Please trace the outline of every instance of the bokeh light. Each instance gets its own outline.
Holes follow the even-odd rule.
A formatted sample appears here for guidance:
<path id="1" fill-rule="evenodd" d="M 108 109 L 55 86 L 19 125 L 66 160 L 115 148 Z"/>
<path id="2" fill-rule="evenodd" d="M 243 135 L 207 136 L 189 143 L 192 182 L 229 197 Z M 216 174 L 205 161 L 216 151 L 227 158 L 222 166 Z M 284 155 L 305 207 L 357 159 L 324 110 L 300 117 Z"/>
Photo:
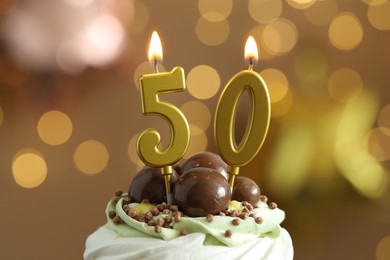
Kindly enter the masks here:
<path id="1" fill-rule="evenodd" d="M 278 19 L 277 21 L 270 23 L 266 25 L 263 31 L 262 37 L 261 39 L 264 44 L 264 48 L 269 52 L 274 55 L 282 55 L 290 51 L 295 45 L 297 41 L 298 37 L 298 33 L 296 28 L 294 24 L 290 21 L 286 19 Z"/>
<path id="2" fill-rule="evenodd" d="M 342 68 L 333 72 L 329 78 L 328 83 L 328 90 L 332 98 L 342 103 L 345 103 L 358 96 L 361 94 L 363 87 L 363 82 L 359 74 L 355 71 L 349 68 Z"/>
<path id="3" fill-rule="evenodd" d="M 210 125 L 211 119 L 211 115 L 208 107 L 202 103 L 198 101 L 189 101 L 184 104 L 180 109 L 182 111 L 190 125 L 195 125 L 198 127 L 197 128 L 193 130 L 198 132 L 190 132 L 193 134 L 199 135 L 206 131 Z M 200 132 L 197 131 L 199 128 Z"/>
<path id="4" fill-rule="evenodd" d="M 362 195 L 369 198 L 379 198 L 383 196 L 389 185 L 389 178 L 388 174 L 382 165 L 375 159 L 367 153 L 367 149 L 373 150 L 376 144 L 376 133 L 381 132 L 376 130 L 372 134 L 371 127 L 377 112 L 375 104 L 375 99 L 368 93 L 366 93 L 346 104 L 339 122 L 337 131 L 336 140 L 334 148 L 334 156 L 336 164 L 342 174 L 355 188 Z M 382 150 L 378 150 L 376 156 L 382 155 Z M 364 147 L 364 140 L 366 140 L 366 150 Z M 366 132 L 370 132 L 368 136 Z"/>
<path id="5" fill-rule="evenodd" d="M 248 6 L 249 13 L 252 18 L 253 19 L 257 22 L 262 23 L 268 23 L 276 20 L 281 15 L 283 7 L 282 1 L 280 0 L 250 0 Z"/>
<path id="6" fill-rule="evenodd" d="M 359 45 L 363 37 L 364 32 L 361 23 L 354 13 L 345 12 L 340 14 L 334 18 L 329 28 L 328 35 L 331 43 L 335 47 L 341 50 L 351 50 Z"/>
<path id="7" fill-rule="evenodd" d="M 377 29 L 382 30 L 390 30 L 390 21 L 389 17 L 390 11 L 390 2 L 388 1 L 382 1 L 384 2 L 376 5 L 373 4 L 369 6 L 367 13 L 368 18 L 371 25 Z"/>
<path id="8" fill-rule="evenodd" d="M 86 7 L 94 1 L 92 0 L 65 0 L 65 2 L 73 7 L 78 8 L 82 8 Z"/>
<path id="9" fill-rule="evenodd" d="M 334 18 L 337 14 L 338 10 L 338 5 L 336 1 L 337 0 L 329 0 L 325 1 L 316 1 L 310 8 L 304 9 L 304 14 L 308 21 L 313 24 L 316 25 L 325 25 L 330 23 Z"/>
<path id="10" fill-rule="evenodd" d="M 200 14 L 201 12 L 202 17 L 209 21 L 214 22 L 218 22 L 223 20 L 227 18 L 230 14 L 232 10 L 233 2 L 232 0 L 215 0 L 211 1 L 207 0 L 199 0 L 198 3 L 198 7 Z"/>
<path id="11" fill-rule="evenodd" d="M 65 143 L 69 139 L 71 135 L 73 130 L 73 126 L 69 116 L 62 112 L 57 110 L 49 111 L 42 115 L 38 122 L 37 128 L 38 134 L 42 141 L 50 145 L 59 145 Z"/>
<path id="12" fill-rule="evenodd" d="M 363 2 L 369 5 L 377 5 L 384 4 L 382 3 L 389 1 L 387 0 L 362 0 Z"/>
<path id="13" fill-rule="evenodd" d="M 142 32 L 145 29 L 149 22 L 149 11 L 148 9 L 142 1 L 131 1 L 135 4 L 134 5 L 133 9 L 129 9 L 129 10 L 133 10 L 133 19 L 131 22 L 131 26 L 125 27 L 128 33 L 135 34 Z M 129 15 L 128 17 L 125 17 L 125 19 L 129 19 Z M 125 2 L 130 2 L 128 1 L 122 1 Z"/>
<path id="14" fill-rule="evenodd" d="M 382 129 L 386 129 L 390 130 L 390 104 L 389 104 L 385 106 L 381 109 L 381 110 L 379 114 L 378 121 L 378 123 L 381 128 Z M 387 133 L 390 131 L 384 131 Z"/>
<path id="15" fill-rule="evenodd" d="M 286 95 L 288 91 L 288 82 L 287 78 L 284 73 L 279 70 L 271 68 L 261 71 L 260 73 L 267 85 L 268 90 L 269 92 L 271 103 L 277 102 L 284 98 Z"/>
<path id="16" fill-rule="evenodd" d="M 203 44 L 210 46 L 216 46 L 222 44 L 227 38 L 230 32 L 230 27 L 228 21 L 225 19 L 222 20 L 217 22 L 211 22 L 202 17 L 200 17 L 197 22 L 196 25 L 195 29 L 197 37 Z"/>
<path id="17" fill-rule="evenodd" d="M 377 246 L 376 250 L 376 254 L 377 260 L 385 260 L 390 259 L 390 235 L 381 239 Z"/>
<path id="18" fill-rule="evenodd" d="M 95 174 L 99 173 L 105 169 L 108 163 L 109 159 L 109 154 L 107 149 L 105 145 L 95 140 L 86 140 L 78 145 L 74 153 L 74 162 L 77 168 L 82 172 L 88 174 Z"/>
<path id="19" fill-rule="evenodd" d="M 26 188 L 33 188 L 37 187 L 42 184 L 45 180 L 47 176 L 47 166 L 45 160 L 41 154 L 35 151 L 19 151 L 15 157 L 12 164 L 12 171 L 14 179 L 19 186 Z"/>
<path id="20" fill-rule="evenodd" d="M 291 6 L 296 9 L 305 9 L 310 7 L 318 1 L 316 0 L 287 0 L 287 3 Z"/>
<path id="21" fill-rule="evenodd" d="M 271 117 L 275 118 L 284 116 L 285 115 L 291 110 L 293 103 L 293 96 L 291 92 L 292 91 L 287 90 L 286 94 L 284 95 L 283 99 L 280 100 L 276 102 L 272 102 L 271 105 Z"/>
<path id="22" fill-rule="evenodd" d="M 209 66 L 205 65 L 198 65 L 190 70 L 186 80 L 188 91 L 193 97 L 200 99 L 208 99 L 214 96 L 218 91 L 220 87 L 220 77 L 217 71 L 213 68 Z"/>
<path id="23" fill-rule="evenodd" d="M 390 159 L 390 136 L 385 133 L 387 131 L 384 131 L 379 127 L 372 129 L 368 134 L 366 138 L 366 148 L 369 154 L 378 161 L 385 161 Z"/>
<path id="24" fill-rule="evenodd" d="M 89 43 L 88 49 L 86 48 L 83 49 L 83 53 L 87 61 L 92 64 L 98 66 L 104 65 L 116 59 L 123 49 L 125 40 L 123 28 L 116 18 L 112 15 L 107 14 L 103 14 L 98 16 L 90 22 L 86 29 L 86 36 Z"/>

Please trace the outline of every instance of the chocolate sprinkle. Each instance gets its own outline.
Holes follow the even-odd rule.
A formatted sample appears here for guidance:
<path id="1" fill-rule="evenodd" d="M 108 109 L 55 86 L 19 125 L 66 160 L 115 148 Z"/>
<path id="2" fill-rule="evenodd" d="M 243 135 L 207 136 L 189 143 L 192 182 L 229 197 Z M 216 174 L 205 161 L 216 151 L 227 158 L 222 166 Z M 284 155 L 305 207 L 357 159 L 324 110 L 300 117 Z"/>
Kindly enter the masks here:
<path id="1" fill-rule="evenodd" d="M 123 191 L 119 189 L 117 190 L 116 190 L 114 194 L 116 195 L 114 196 L 118 196 L 118 197 L 122 195 Z"/>
<path id="2" fill-rule="evenodd" d="M 262 224 L 263 220 L 263 218 L 261 217 L 256 217 L 255 220 L 257 224 Z"/>
<path id="3" fill-rule="evenodd" d="M 262 202 L 267 203 L 268 199 L 269 198 L 265 195 L 260 195 L 260 199 Z"/>
<path id="4" fill-rule="evenodd" d="M 131 199 L 127 196 L 126 196 L 124 197 L 123 198 L 123 204 L 127 204 L 131 203 Z"/>
<path id="5" fill-rule="evenodd" d="M 116 212 L 114 211 L 109 211 L 108 215 L 110 219 L 112 219 L 116 216 Z"/>
<path id="6" fill-rule="evenodd" d="M 230 230 L 226 230 L 224 234 L 226 238 L 227 236 L 229 239 L 232 235 L 232 231 Z"/>
<path id="7" fill-rule="evenodd" d="M 113 203 L 117 203 L 119 201 L 120 197 L 118 196 L 114 196 L 112 200 Z"/>
<path id="8" fill-rule="evenodd" d="M 232 224 L 236 226 L 238 226 L 240 223 L 240 219 L 235 218 L 235 219 L 232 220 Z"/>
<path id="9" fill-rule="evenodd" d="M 134 218 L 138 215 L 136 211 L 134 209 L 130 209 L 127 214 L 129 214 L 127 215 L 131 217 Z"/>
<path id="10" fill-rule="evenodd" d="M 180 231 L 180 235 L 183 236 L 188 234 L 188 231 L 185 229 L 181 229 Z"/>
<path id="11" fill-rule="evenodd" d="M 180 222 L 181 220 L 181 212 L 177 211 L 175 212 L 174 213 L 174 221 L 176 222 Z"/>
<path id="12" fill-rule="evenodd" d="M 276 209 L 278 207 L 276 203 L 275 202 L 271 202 L 269 205 L 269 208 L 272 209 Z"/>
<path id="13" fill-rule="evenodd" d="M 162 229 L 159 225 L 157 225 L 154 227 L 154 231 L 157 233 L 161 233 Z"/>
<path id="14" fill-rule="evenodd" d="M 117 225 L 120 224 L 121 224 L 122 221 L 120 217 L 118 215 L 116 216 L 112 219 L 113 223 Z"/>
<path id="15" fill-rule="evenodd" d="M 213 220 L 214 216 L 212 214 L 208 214 L 206 217 L 206 221 L 210 223 L 214 221 Z"/>

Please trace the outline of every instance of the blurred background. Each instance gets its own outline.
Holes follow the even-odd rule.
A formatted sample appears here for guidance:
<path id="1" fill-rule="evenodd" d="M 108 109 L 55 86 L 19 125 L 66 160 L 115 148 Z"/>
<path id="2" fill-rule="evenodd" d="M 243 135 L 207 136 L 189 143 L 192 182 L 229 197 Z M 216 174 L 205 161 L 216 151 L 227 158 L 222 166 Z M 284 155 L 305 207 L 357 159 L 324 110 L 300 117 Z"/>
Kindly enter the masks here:
<path id="1" fill-rule="evenodd" d="M 390 150 L 390 2 L 386 0 L 251 0 L 247 1 L 217 0 L 180 1 L 102 0 L 1 0 L 0 8 L 0 259 L 81 259 L 87 236 L 105 222 L 104 208 L 116 189 L 127 190 L 131 179 L 142 166 L 134 148 L 139 132 L 151 127 L 159 130 L 166 145 L 170 137 L 169 128 L 163 119 L 142 116 L 138 78 L 142 74 L 154 71 L 148 62 L 147 51 L 152 30 L 157 30 L 162 41 L 164 61 L 159 70 L 170 71 L 176 66 L 182 66 L 186 73 L 187 91 L 163 96 L 183 111 L 191 127 L 191 142 L 185 157 L 202 150 L 216 151 L 213 135 L 213 121 L 216 105 L 223 88 L 236 73 L 247 68 L 244 59 L 244 45 L 248 36 L 253 35 L 258 45 L 260 58 L 255 70 L 261 74 L 268 86 L 272 104 L 272 117 L 267 139 L 257 157 L 240 171 L 240 175 L 252 177 L 268 197 L 286 211 L 287 218 L 283 223 L 293 238 L 296 259 L 390 259 L 390 194 L 389 190 Z M 239 136 L 246 124 L 248 109 L 244 95 L 238 108 L 236 129 Z"/>

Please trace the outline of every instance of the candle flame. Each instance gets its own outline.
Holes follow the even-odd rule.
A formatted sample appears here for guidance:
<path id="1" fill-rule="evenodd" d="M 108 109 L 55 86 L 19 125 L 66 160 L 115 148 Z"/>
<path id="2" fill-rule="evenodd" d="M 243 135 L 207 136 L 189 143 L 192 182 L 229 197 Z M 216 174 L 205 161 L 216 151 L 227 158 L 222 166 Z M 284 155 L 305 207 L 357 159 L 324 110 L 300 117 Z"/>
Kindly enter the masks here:
<path id="1" fill-rule="evenodd" d="M 252 68 L 257 61 L 258 59 L 258 51 L 256 42 L 252 36 L 249 36 L 246 42 L 245 47 L 245 60 L 249 61 L 249 66 L 251 70 Z"/>
<path id="2" fill-rule="evenodd" d="M 157 32 L 155 30 L 152 34 L 149 47 L 148 56 L 150 63 L 151 63 L 156 66 L 156 65 L 159 61 L 161 64 L 163 58 L 162 47 L 160 39 Z"/>

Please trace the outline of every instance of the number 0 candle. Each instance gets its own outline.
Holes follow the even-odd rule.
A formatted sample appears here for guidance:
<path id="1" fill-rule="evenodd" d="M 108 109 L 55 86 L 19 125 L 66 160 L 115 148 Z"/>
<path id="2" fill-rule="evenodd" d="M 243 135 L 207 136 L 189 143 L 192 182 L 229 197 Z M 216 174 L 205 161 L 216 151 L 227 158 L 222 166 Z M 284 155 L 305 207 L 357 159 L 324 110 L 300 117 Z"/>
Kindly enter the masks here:
<path id="1" fill-rule="evenodd" d="M 149 48 L 149 61 L 154 65 L 155 73 L 143 75 L 139 78 L 143 114 L 149 116 L 160 116 L 167 120 L 171 131 L 171 139 L 168 146 L 165 150 L 161 150 L 157 147 L 160 143 L 160 135 L 156 130 L 150 129 L 144 131 L 138 139 L 137 146 L 137 152 L 142 161 L 148 166 L 161 168 L 162 175 L 164 175 L 167 198 L 167 202 L 171 203 L 172 198 L 170 184 L 170 176 L 172 173 L 172 166 L 184 156 L 188 146 L 190 133 L 188 124 L 182 112 L 175 105 L 159 99 L 159 94 L 179 92 L 185 90 L 185 79 L 183 67 L 176 67 L 170 72 L 158 73 L 158 63 L 162 61 L 162 49 L 160 40 L 157 33 L 153 32 Z"/>
<path id="2" fill-rule="evenodd" d="M 245 47 L 245 58 L 249 63 L 249 68 L 236 74 L 228 83 L 223 91 L 218 103 L 214 123 L 214 132 L 216 144 L 219 150 L 219 153 L 223 159 L 229 166 L 228 171 L 230 175 L 229 186 L 233 189 L 235 176 L 239 174 L 240 167 L 245 165 L 251 161 L 258 153 L 265 139 L 268 130 L 270 119 L 270 103 L 268 91 L 265 83 L 258 73 L 254 72 L 253 68 L 258 57 L 256 43 L 251 35 L 247 41 Z M 234 132 L 234 125 L 237 107 L 240 96 L 245 90 L 249 91 L 251 97 L 249 121 L 244 136 L 239 144 L 236 143 Z"/>

